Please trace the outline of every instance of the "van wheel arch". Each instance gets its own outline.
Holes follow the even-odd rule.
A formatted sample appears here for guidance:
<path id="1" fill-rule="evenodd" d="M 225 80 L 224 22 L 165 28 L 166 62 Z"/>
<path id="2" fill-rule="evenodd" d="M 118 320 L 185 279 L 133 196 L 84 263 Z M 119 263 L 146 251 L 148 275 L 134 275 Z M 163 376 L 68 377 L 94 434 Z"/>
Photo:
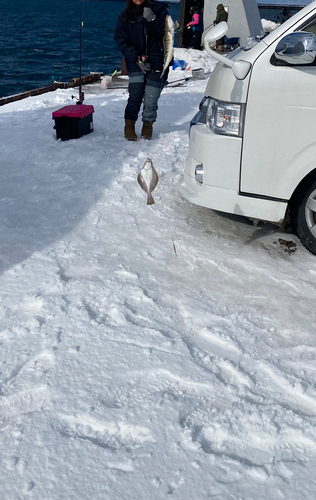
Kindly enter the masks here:
<path id="1" fill-rule="evenodd" d="M 298 236 L 303 245 L 312 253 L 316 256 L 316 169 L 314 169 L 302 180 L 293 193 L 289 203 L 288 210 L 290 221 Z"/>

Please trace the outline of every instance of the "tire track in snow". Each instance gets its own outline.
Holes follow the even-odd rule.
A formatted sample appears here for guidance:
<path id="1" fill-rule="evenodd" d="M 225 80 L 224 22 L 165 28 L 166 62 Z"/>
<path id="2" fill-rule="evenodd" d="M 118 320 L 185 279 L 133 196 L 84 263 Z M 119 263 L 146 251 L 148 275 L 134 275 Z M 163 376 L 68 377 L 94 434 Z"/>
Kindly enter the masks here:
<path id="1" fill-rule="evenodd" d="M 0 399 L 0 421 L 2 424 L 6 424 L 10 421 L 18 417 L 22 414 L 34 412 L 34 411 L 43 410 L 49 399 L 49 392 L 47 386 L 43 386 L 28 390 L 22 391 L 12 395 Z"/>
<path id="2" fill-rule="evenodd" d="M 237 392 L 242 389 L 243 397 L 249 396 L 249 402 L 254 395 L 265 399 L 266 404 L 275 404 L 300 415 L 308 417 L 316 417 L 316 390 L 311 386 L 307 393 L 297 377 L 283 374 L 279 367 L 267 361 L 257 360 L 247 353 L 242 351 L 230 340 L 225 341 L 214 334 L 209 334 L 204 328 L 200 337 L 209 344 L 208 350 L 203 342 L 200 346 L 196 335 L 193 341 L 187 337 L 182 339 L 187 345 L 194 361 L 209 372 L 213 373 L 224 386 L 234 386 Z"/>
<path id="3" fill-rule="evenodd" d="M 276 462 L 293 462 L 304 463 L 310 457 L 316 455 L 316 447 L 315 434 L 305 435 L 304 431 L 300 429 L 289 428 L 285 429 L 281 432 L 258 416 L 254 416 L 249 421 L 245 415 L 240 415 L 238 421 L 235 416 L 230 423 L 228 419 L 220 424 L 218 422 L 204 428 L 200 440 L 203 451 L 219 456 L 225 456 L 248 466 L 260 467 L 274 464 Z"/>
<path id="4" fill-rule="evenodd" d="M 1 387 L 0 410 L 0 421 L 3 425 L 19 417 L 19 415 L 44 409 L 50 398 L 50 391 L 46 385 L 36 385 L 33 380 L 39 381 L 44 376 L 55 363 L 55 356 L 49 349 L 44 351 L 32 357 L 25 362 L 17 366 L 6 380 L 4 380 Z M 31 385 L 32 387 L 26 390 L 18 390 L 26 385 Z M 7 395 L 8 390 L 15 393 Z"/>
<path id="5" fill-rule="evenodd" d="M 145 445 L 148 443 L 154 443 L 155 440 L 148 428 L 136 425 L 126 423 L 122 421 L 109 421 L 111 422 L 97 420 L 88 415 L 83 414 L 79 415 L 65 415 L 59 414 L 59 421 L 55 426 L 60 434 L 65 437 L 69 437 L 81 440 L 86 440 L 99 447 L 112 451 L 116 451 L 122 448 L 137 448 Z"/>
<path id="6" fill-rule="evenodd" d="M 49 350 L 45 350 L 33 356 L 32 356 L 26 361 L 16 366 L 13 370 L 10 376 L 2 382 L 0 393 L 2 396 L 7 389 L 12 386 L 15 387 L 20 384 L 20 378 L 22 386 L 25 382 L 25 379 L 34 377 L 40 378 L 44 376 L 55 363 L 55 356 L 53 352 Z"/>
<path id="7" fill-rule="evenodd" d="M 285 374 L 275 360 L 269 363 L 269 348 L 266 359 L 260 359 L 254 346 L 250 345 L 247 351 L 234 338 L 238 330 L 229 317 L 225 318 L 213 314 L 211 320 L 213 327 L 194 330 L 195 324 L 191 322 L 194 317 L 186 314 L 182 317 L 185 328 L 181 331 L 180 322 L 178 330 L 166 328 L 174 338 L 179 337 L 186 346 L 194 363 L 206 370 L 209 389 L 215 401 L 220 394 L 226 400 L 224 405 L 212 405 L 209 399 L 191 399 L 189 403 L 185 391 L 179 396 L 183 404 L 179 414 L 179 423 L 182 428 L 185 440 L 201 447 L 204 452 L 212 455 L 221 460 L 232 460 L 239 464 L 248 474 L 253 475 L 255 469 L 260 468 L 260 478 L 266 480 L 270 474 L 278 475 L 286 481 L 290 473 L 286 467 L 279 464 L 290 462 L 303 464 L 311 457 L 316 456 L 316 434 L 311 426 L 311 431 L 306 433 L 304 422 L 316 417 L 316 393 L 310 385 L 307 392 L 297 377 Z M 209 314 L 204 320 L 206 324 L 210 319 Z M 297 416 L 302 417 L 302 421 L 297 420 Z M 236 422 L 235 412 L 239 417 Z"/>

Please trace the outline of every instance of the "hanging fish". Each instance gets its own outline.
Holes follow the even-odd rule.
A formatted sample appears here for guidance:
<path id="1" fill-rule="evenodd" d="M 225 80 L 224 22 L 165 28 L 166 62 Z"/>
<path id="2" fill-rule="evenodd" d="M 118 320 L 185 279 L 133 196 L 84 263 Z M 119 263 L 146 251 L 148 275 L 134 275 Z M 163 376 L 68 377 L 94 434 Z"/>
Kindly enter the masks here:
<path id="1" fill-rule="evenodd" d="M 156 187 L 158 183 L 158 175 L 156 170 L 152 162 L 151 158 L 147 158 L 141 170 L 138 175 L 137 179 L 142 189 L 146 192 L 147 196 L 147 205 L 151 205 L 155 203 L 151 193 Z"/>
<path id="2" fill-rule="evenodd" d="M 161 74 L 161 78 L 162 78 L 172 59 L 174 54 L 174 23 L 170 15 L 167 15 L 165 19 L 165 24 L 163 41 L 164 53 L 164 62 L 163 69 Z"/>

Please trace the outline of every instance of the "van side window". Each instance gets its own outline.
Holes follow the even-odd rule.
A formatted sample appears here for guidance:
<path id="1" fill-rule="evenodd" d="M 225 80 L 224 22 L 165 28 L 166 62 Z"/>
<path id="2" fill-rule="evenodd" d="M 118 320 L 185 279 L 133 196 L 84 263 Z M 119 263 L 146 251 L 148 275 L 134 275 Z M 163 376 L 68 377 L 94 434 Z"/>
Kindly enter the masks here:
<path id="1" fill-rule="evenodd" d="M 316 35 L 316 18 L 311 19 L 308 23 L 304 25 L 298 30 L 296 31 L 307 31 L 312 33 Z"/>

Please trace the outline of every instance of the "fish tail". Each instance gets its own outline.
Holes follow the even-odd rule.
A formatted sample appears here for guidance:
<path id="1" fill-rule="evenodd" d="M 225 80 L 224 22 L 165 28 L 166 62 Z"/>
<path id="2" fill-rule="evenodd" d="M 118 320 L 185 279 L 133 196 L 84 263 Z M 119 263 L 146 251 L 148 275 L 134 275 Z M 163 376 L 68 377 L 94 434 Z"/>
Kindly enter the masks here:
<path id="1" fill-rule="evenodd" d="M 148 193 L 147 196 L 147 205 L 151 205 L 156 203 L 155 202 L 153 198 L 151 193 Z"/>

